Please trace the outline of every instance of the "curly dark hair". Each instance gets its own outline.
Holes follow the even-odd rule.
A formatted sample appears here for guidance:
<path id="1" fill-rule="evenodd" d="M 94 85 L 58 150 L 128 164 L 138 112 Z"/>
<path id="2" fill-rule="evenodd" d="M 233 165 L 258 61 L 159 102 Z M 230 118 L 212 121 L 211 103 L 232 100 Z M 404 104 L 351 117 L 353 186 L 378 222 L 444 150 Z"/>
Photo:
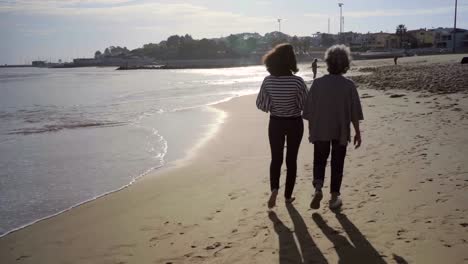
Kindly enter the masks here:
<path id="1" fill-rule="evenodd" d="M 349 70 L 351 59 L 351 53 L 349 47 L 342 45 L 333 45 L 325 51 L 325 56 L 324 60 L 326 61 L 327 65 L 327 69 L 330 74 L 345 74 Z"/>
<path id="2" fill-rule="evenodd" d="M 284 43 L 276 46 L 266 54 L 263 57 L 262 61 L 266 66 L 267 70 L 271 75 L 278 76 L 284 76 L 291 75 L 298 72 L 296 57 L 295 58 L 294 50 L 292 45 L 288 43 Z"/>

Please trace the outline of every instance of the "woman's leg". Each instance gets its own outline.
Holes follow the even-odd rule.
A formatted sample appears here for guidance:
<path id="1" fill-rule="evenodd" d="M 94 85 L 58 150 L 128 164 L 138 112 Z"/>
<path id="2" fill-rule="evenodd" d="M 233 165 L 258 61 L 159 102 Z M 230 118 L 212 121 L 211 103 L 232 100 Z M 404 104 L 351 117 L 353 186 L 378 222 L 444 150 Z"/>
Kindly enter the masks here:
<path id="1" fill-rule="evenodd" d="M 287 152 L 286 156 L 287 176 L 286 180 L 285 195 L 284 193 L 286 199 L 290 199 L 294 189 L 297 173 L 297 158 L 300 145 L 303 136 L 304 128 L 302 119 L 295 120 L 288 120 L 289 126 L 288 124 L 288 129 L 286 134 L 287 136 Z"/>
<path id="2" fill-rule="evenodd" d="M 346 154 L 346 150 L 347 146 L 345 145 L 340 145 L 339 141 L 333 139 L 332 143 L 332 147 L 331 168 L 331 193 L 336 195 L 339 196 L 340 194 L 340 190 L 342 181 L 344 165 L 345 158 Z"/>
<path id="3" fill-rule="evenodd" d="M 330 153 L 330 141 L 318 141 L 314 142 L 314 156 L 313 179 L 313 185 L 317 191 L 321 190 L 323 186 L 324 182 L 325 175 L 325 171 L 328 157 Z"/>
<path id="4" fill-rule="evenodd" d="M 279 188 L 279 183 L 281 168 L 283 161 L 283 157 L 285 138 L 285 131 L 284 127 L 283 120 L 270 119 L 269 126 L 269 137 L 271 152 L 270 177 L 270 183 L 271 191 L 278 190 Z"/>

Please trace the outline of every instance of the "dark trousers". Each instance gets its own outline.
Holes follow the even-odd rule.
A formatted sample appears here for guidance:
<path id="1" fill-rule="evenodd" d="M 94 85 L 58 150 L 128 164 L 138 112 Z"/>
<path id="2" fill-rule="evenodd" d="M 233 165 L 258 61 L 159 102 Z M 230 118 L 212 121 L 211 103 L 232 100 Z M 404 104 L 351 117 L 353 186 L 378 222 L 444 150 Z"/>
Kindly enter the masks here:
<path id="1" fill-rule="evenodd" d="M 325 176 L 325 171 L 327 162 L 330 152 L 330 144 L 331 146 L 331 189 L 330 187 L 331 193 L 335 193 L 339 194 L 342 181 L 343 174 L 344 162 L 346 154 L 347 145 L 340 145 L 338 140 L 331 141 L 318 141 L 314 142 L 314 162 L 313 175 L 314 177 L 313 184 L 315 188 L 322 188 Z"/>
<path id="2" fill-rule="evenodd" d="M 269 124 L 269 137 L 271 152 L 270 177 L 270 184 L 271 190 L 279 189 L 279 183 L 283 158 L 285 140 L 287 144 L 286 163 L 287 171 L 285 192 L 284 195 L 287 199 L 291 198 L 296 180 L 297 164 L 297 158 L 300 144 L 302 139 L 304 128 L 302 118 L 298 117 L 284 118 L 271 116 Z"/>

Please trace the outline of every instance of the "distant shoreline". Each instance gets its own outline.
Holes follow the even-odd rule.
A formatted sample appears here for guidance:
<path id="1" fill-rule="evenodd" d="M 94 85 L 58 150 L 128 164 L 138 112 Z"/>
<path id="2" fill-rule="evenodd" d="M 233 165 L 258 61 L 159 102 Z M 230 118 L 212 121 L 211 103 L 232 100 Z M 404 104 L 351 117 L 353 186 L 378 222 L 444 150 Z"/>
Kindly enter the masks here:
<path id="1" fill-rule="evenodd" d="M 229 59 L 218 59 L 168 60 L 159 60 L 157 64 L 139 65 L 124 65 L 120 64 L 110 65 L 102 65 L 98 64 L 94 65 L 84 65 L 69 63 L 47 67 L 39 67 L 31 65 L 0 65 L 0 68 L 27 68 L 31 67 L 44 68 L 72 68 L 95 67 L 115 67 L 119 70 L 139 70 L 137 69 L 150 70 L 195 69 L 233 68 L 238 67 L 257 66 L 262 65 L 261 56 L 254 56 L 256 57 Z M 448 55 L 444 53 L 427 53 L 419 54 L 416 52 L 390 51 L 380 51 L 382 52 L 354 53 L 352 54 L 353 60 L 367 60 L 386 59 L 396 57 L 427 56 L 436 55 Z M 323 59 L 324 51 L 314 52 L 308 55 L 298 55 L 297 59 L 299 63 L 310 63 L 314 58 Z"/>
<path id="2" fill-rule="evenodd" d="M 24 68 L 33 67 L 32 65 L 0 65 L 0 68 Z"/>

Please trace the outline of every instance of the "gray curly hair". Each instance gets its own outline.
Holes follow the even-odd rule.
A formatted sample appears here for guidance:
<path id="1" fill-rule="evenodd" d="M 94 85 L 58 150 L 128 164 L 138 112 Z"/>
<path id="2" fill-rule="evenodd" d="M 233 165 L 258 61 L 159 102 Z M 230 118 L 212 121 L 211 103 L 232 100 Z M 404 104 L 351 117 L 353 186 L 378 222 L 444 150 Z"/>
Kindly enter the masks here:
<path id="1" fill-rule="evenodd" d="M 351 59 L 351 53 L 349 47 L 342 45 L 333 45 L 325 51 L 325 56 L 324 60 L 326 61 L 327 65 L 327 69 L 330 74 L 345 74 L 349 70 Z"/>

